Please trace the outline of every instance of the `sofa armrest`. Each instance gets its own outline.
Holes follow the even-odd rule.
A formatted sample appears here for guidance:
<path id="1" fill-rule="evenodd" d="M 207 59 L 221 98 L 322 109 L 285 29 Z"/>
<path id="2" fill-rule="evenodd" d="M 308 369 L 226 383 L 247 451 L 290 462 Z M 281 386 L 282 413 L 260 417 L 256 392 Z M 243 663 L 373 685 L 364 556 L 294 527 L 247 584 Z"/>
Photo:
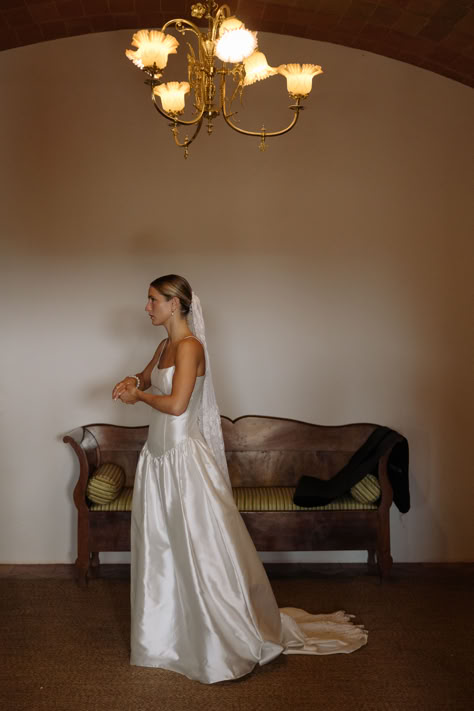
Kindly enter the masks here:
<path id="1" fill-rule="evenodd" d="M 84 427 L 79 427 L 66 433 L 63 437 L 63 442 L 72 444 L 71 440 L 80 445 L 84 437 Z"/>
<path id="2" fill-rule="evenodd" d="M 83 427 L 79 427 L 64 435 L 63 441 L 71 446 L 75 453 L 79 461 L 80 468 L 79 475 L 73 494 L 74 502 L 79 513 L 86 513 L 88 510 L 86 499 L 86 490 L 89 477 L 95 467 L 90 465 L 94 460 L 98 461 L 98 447 L 97 443 L 88 430 Z"/>

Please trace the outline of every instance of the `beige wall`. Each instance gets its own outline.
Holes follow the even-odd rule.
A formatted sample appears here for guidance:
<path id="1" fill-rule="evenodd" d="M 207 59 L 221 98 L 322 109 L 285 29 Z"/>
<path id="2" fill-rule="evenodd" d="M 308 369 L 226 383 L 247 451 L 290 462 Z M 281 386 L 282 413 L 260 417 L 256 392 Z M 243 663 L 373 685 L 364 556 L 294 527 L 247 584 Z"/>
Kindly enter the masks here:
<path id="1" fill-rule="evenodd" d="M 186 162 L 173 145 L 167 128 L 152 109 L 141 76 L 123 57 L 129 31 L 45 43 L 0 53 L 2 162 L 0 166 L 2 265 L 1 290 L 2 328 L 0 560 L 4 562 L 67 562 L 75 558 L 75 515 L 71 496 L 78 467 L 71 452 L 61 441 L 61 433 L 87 422 L 146 423 L 146 406 L 127 407 L 109 400 L 111 387 L 120 377 L 143 367 L 163 333 L 152 328 L 143 312 L 148 282 L 170 270 L 186 275 L 204 302 L 220 412 L 232 417 L 250 413 L 283 416 L 323 424 L 369 421 L 392 426 L 407 435 L 411 449 L 412 510 L 404 517 L 392 512 L 393 552 L 397 561 L 472 561 L 472 461 L 473 401 L 472 358 L 472 133 L 474 106 L 472 90 L 448 79 L 379 56 L 322 43 L 262 34 L 261 45 L 274 65 L 287 60 L 315 61 L 325 66 L 296 131 L 270 143 L 266 154 L 259 153 L 256 140 L 241 137 L 219 124 L 211 138 L 203 132 Z M 278 93 L 282 108 L 275 123 L 272 108 L 263 119 L 268 130 L 287 120 L 285 81 L 278 76 L 261 87 Z M 363 553 L 312 555 L 313 560 L 362 560 Z M 258 86 L 249 91 L 249 102 L 262 112 Z"/>

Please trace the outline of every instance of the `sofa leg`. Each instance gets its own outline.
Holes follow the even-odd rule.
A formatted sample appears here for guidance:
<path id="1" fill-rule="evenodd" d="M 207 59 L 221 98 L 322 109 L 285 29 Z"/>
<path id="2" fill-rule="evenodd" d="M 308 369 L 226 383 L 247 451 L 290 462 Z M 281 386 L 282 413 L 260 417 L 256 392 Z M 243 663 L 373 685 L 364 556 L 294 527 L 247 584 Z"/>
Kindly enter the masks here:
<path id="1" fill-rule="evenodd" d="M 377 543 L 376 554 L 380 578 L 381 581 L 388 578 L 392 567 L 393 561 L 391 554 L 390 543 L 390 533 L 388 527 L 382 528 L 382 535 L 379 534 L 379 538 Z"/>
<path id="2" fill-rule="evenodd" d="M 375 549 L 370 549 L 367 551 L 368 555 L 367 562 L 369 575 L 370 574 L 376 574 L 378 571 L 378 566 L 376 560 Z"/>
<path id="3" fill-rule="evenodd" d="M 79 586 L 83 588 L 87 585 L 90 563 L 89 540 L 89 524 L 87 516 L 84 512 L 80 512 L 78 518 L 78 537 L 77 558 L 75 562 L 76 578 Z"/>
<path id="4" fill-rule="evenodd" d="M 379 509 L 378 531 L 376 547 L 376 554 L 380 577 L 381 581 L 388 578 L 392 566 L 393 560 L 391 555 L 390 532 L 389 512 L 387 509 L 383 510 Z"/>
<path id="5" fill-rule="evenodd" d="M 99 552 L 92 552 L 91 556 L 90 567 L 90 573 L 95 577 L 99 577 L 100 575 L 100 563 Z"/>
<path id="6" fill-rule="evenodd" d="M 76 579 L 79 587 L 83 588 L 87 587 L 88 580 L 89 564 L 89 559 L 85 565 L 83 560 L 82 562 L 78 557 L 75 562 L 75 567 Z"/>
<path id="7" fill-rule="evenodd" d="M 390 551 L 385 551 L 381 553 L 378 553 L 377 558 L 378 565 L 381 581 L 388 579 L 392 567 L 393 561 Z"/>

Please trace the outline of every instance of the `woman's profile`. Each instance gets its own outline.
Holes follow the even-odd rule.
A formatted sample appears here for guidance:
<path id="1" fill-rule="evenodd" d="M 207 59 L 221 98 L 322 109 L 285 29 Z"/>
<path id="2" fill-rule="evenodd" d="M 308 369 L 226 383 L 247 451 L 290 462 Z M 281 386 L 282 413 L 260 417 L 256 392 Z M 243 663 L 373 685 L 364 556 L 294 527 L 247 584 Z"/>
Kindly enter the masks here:
<path id="1" fill-rule="evenodd" d="M 146 310 L 154 326 L 165 326 L 168 336 L 159 345 L 153 357 L 141 373 L 127 377 L 115 386 L 112 397 L 130 405 L 142 401 L 150 407 L 151 417 L 148 438 L 139 457 L 133 495 L 131 543 L 131 664 L 168 669 L 204 683 L 211 683 L 238 678 L 281 654 L 326 654 L 354 651 L 367 642 L 367 633 L 342 611 L 327 615 L 313 615 L 295 608 L 279 609 L 261 561 L 234 502 L 225 459 L 219 413 L 215 400 L 200 301 L 185 278 L 175 275 L 167 275 L 154 280 L 149 287 Z"/>

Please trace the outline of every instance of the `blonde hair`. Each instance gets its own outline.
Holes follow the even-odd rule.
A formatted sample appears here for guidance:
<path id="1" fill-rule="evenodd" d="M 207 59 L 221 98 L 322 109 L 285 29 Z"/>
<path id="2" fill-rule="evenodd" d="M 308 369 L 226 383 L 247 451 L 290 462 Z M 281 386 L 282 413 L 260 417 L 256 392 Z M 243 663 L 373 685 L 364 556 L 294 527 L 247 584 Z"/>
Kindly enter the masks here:
<path id="1" fill-rule="evenodd" d="M 154 288 L 165 297 L 168 301 L 174 297 L 178 298 L 180 302 L 180 311 L 183 316 L 186 316 L 189 312 L 191 306 L 192 296 L 192 290 L 190 285 L 185 278 L 174 274 L 170 274 L 158 278 L 151 282 L 150 286 Z"/>

